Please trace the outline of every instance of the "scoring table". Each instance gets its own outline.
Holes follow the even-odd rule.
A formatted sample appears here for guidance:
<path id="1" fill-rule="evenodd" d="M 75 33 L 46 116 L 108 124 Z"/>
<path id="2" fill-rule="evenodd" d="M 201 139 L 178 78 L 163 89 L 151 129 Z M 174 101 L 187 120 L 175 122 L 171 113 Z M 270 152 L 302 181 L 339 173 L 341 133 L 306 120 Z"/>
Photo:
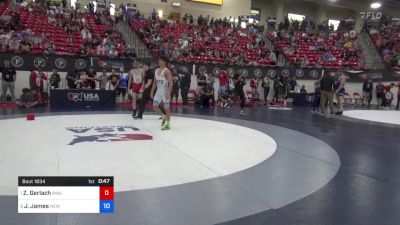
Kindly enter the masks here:
<path id="1" fill-rule="evenodd" d="M 28 177 L 18 177 L 18 213 L 114 213 L 114 181 L 113 177 Z"/>

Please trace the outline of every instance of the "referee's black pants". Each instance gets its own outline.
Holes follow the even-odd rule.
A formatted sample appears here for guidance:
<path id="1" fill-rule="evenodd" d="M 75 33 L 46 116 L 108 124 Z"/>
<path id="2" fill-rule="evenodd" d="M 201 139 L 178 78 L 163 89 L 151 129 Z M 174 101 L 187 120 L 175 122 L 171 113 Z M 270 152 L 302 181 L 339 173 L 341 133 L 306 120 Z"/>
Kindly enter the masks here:
<path id="1" fill-rule="evenodd" d="M 150 95 L 151 89 L 149 88 L 150 89 L 146 89 L 143 93 L 142 97 L 139 102 L 139 106 L 138 117 L 142 117 L 148 101 L 151 100 Z"/>
<path id="2" fill-rule="evenodd" d="M 236 96 L 240 98 L 240 105 L 241 109 L 243 109 L 245 104 L 245 96 L 243 88 L 242 88 L 238 90 L 235 90 Z"/>

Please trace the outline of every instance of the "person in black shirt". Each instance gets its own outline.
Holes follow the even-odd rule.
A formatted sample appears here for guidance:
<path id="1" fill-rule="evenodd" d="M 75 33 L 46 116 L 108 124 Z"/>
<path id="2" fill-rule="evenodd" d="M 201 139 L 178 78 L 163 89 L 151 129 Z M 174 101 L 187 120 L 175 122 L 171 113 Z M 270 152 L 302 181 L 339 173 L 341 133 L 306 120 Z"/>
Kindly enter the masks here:
<path id="1" fill-rule="evenodd" d="M 198 74 L 197 79 L 198 91 L 201 91 L 205 86 L 207 82 L 207 80 L 206 82 L 207 78 L 205 74 L 208 72 L 204 71 L 200 71 L 199 76 Z"/>
<path id="2" fill-rule="evenodd" d="M 204 89 L 200 91 L 200 105 L 202 108 L 205 107 L 209 107 L 210 105 L 210 99 L 211 101 L 214 95 L 214 89 L 212 84 L 207 84 L 204 88 Z"/>
<path id="3" fill-rule="evenodd" d="M 334 79 L 327 73 L 326 72 L 320 82 L 321 94 L 321 102 L 320 106 L 321 110 L 321 113 L 324 114 L 327 102 L 328 104 L 329 102 L 330 109 L 330 113 L 333 114 L 334 114 L 334 110 L 333 101 L 335 85 Z"/>
<path id="4" fill-rule="evenodd" d="M 182 67 L 182 73 L 180 74 L 181 80 L 180 86 L 181 90 L 182 101 L 183 105 L 188 105 L 188 93 L 190 88 L 191 82 L 191 75 L 189 71 L 186 67 Z"/>
<path id="5" fill-rule="evenodd" d="M 364 106 L 365 102 L 367 102 L 369 106 L 372 100 L 373 85 L 372 80 L 371 78 L 370 78 L 366 80 L 363 85 L 363 103 L 362 103 Z"/>
<path id="6" fill-rule="evenodd" d="M 15 69 L 10 66 L 10 60 L 6 59 L 5 61 L 4 59 L 4 66 L 1 70 L 2 78 L 1 76 L 2 84 L 2 97 L 1 102 L 6 102 L 7 98 L 7 90 L 9 90 L 10 91 L 11 99 L 12 102 L 15 103 L 15 87 L 16 73 Z"/>
<path id="7" fill-rule="evenodd" d="M 173 78 L 173 86 L 171 96 L 171 103 L 173 102 L 174 96 L 176 100 L 176 103 L 178 103 L 179 93 L 180 86 L 181 80 L 178 74 L 174 74 L 172 80 Z"/>
<path id="8" fill-rule="evenodd" d="M 137 119 L 141 119 L 143 118 L 143 114 L 146 107 L 147 102 L 151 99 L 150 95 L 154 79 L 154 71 L 149 68 L 150 64 L 151 63 L 146 62 L 143 64 L 143 68 L 145 72 L 144 79 L 144 89 L 142 97 L 139 102 L 139 105 L 138 114 L 132 118 Z M 160 108 L 160 110 L 164 113 L 165 113 L 163 108 Z"/>
<path id="9" fill-rule="evenodd" d="M 320 105 L 321 90 L 320 87 L 320 80 L 318 80 L 314 82 L 314 88 L 313 103 L 313 107 L 312 112 L 319 111 Z"/>
<path id="10" fill-rule="evenodd" d="M 97 77 L 96 73 L 93 68 L 90 68 L 86 74 L 87 74 L 87 80 L 89 84 L 91 89 L 96 89 L 96 77 Z"/>
<path id="11" fill-rule="evenodd" d="M 66 76 L 67 81 L 67 85 L 69 89 L 76 89 L 77 87 L 78 79 L 79 81 L 80 77 L 79 71 L 75 70 L 71 70 L 70 72 L 69 70 Z"/>
<path id="12" fill-rule="evenodd" d="M 246 115 L 245 114 L 243 110 L 245 102 L 245 96 L 244 91 L 243 89 L 246 83 L 245 79 L 243 76 L 243 72 L 244 71 L 240 70 L 234 75 L 234 84 L 235 86 L 234 91 L 236 96 L 240 98 L 241 103 L 240 104 L 240 109 L 241 107 L 240 114 L 242 116 Z"/>
<path id="13" fill-rule="evenodd" d="M 59 88 L 59 84 L 61 80 L 61 78 L 59 74 L 57 73 L 57 69 L 53 69 L 52 74 L 50 77 L 50 86 L 54 88 Z"/>

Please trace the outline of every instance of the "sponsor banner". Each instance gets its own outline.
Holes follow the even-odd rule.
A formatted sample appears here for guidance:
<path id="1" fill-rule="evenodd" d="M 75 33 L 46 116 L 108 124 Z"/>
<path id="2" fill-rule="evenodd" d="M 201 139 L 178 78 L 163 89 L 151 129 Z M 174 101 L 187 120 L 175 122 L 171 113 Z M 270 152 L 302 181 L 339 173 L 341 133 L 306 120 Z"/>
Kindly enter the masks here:
<path id="1" fill-rule="evenodd" d="M 116 104 L 115 97 L 115 92 L 106 90 L 66 90 L 56 89 L 51 91 L 50 107 L 53 109 L 71 108 L 80 109 L 110 109 L 114 108 Z"/>
<path id="2" fill-rule="evenodd" d="M 115 59 L 94 57 L 75 56 L 63 55 L 55 55 L 33 54 L 2 53 L 0 56 L 0 67 L 5 59 L 9 59 L 11 63 L 17 70 L 21 70 L 28 71 L 35 70 L 39 68 L 50 71 L 55 68 L 61 71 L 67 72 L 73 70 L 87 70 L 91 67 L 93 67 L 95 71 L 103 71 L 101 70 L 111 71 L 111 69 L 130 68 L 132 64 L 131 60 L 123 58 L 119 59 Z"/>
<path id="3" fill-rule="evenodd" d="M 113 69 L 118 69 L 122 68 L 128 71 L 132 66 L 132 61 L 125 58 L 112 59 L 108 58 L 71 56 L 65 55 L 22 54 L 8 53 L 2 53 L 0 56 L 0 66 L 2 65 L 2 61 L 6 59 L 10 60 L 12 65 L 18 70 L 23 70 L 28 71 L 35 70 L 40 67 L 44 70 L 50 71 L 56 67 L 59 71 L 86 70 L 93 66 L 95 71 L 100 71 L 105 70 L 109 72 Z M 307 79 L 312 80 L 321 78 L 324 73 L 337 72 L 338 70 L 332 69 L 310 68 L 300 68 L 296 67 L 288 68 L 246 66 L 248 67 L 228 65 L 178 63 L 174 62 L 171 66 L 173 72 L 183 73 L 192 72 L 194 67 L 196 75 L 208 70 L 206 72 L 215 76 L 222 70 L 226 71 L 231 78 L 237 72 L 241 70 L 247 78 L 251 78 L 255 76 L 262 78 L 267 75 L 273 78 L 277 76 L 294 76 L 299 79 Z M 345 71 L 351 81 L 355 82 L 359 82 L 369 77 L 375 80 L 390 81 L 394 81 L 400 78 L 399 72 L 391 71 L 385 69 L 381 70 L 370 70 L 366 71 L 360 70 L 347 70 Z M 152 60 L 151 68 L 156 66 L 156 60 Z M 149 59 L 144 60 L 139 60 L 143 62 L 149 61 Z"/>
<path id="4" fill-rule="evenodd" d="M 365 79 L 370 78 L 377 81 L 379 80 L 386 81 L 394 81 L 400 79 L 400 72 L 398 73 L 387 70 L 370 70 L 366 71 L 360 70 L 347 70 L 327 69 L 317 68 L 319 69 L 307 68 L 282 68 L 260 67 L 251 67 L 231 66 L 207 64 L 195 64 L 196 74 L 202 73 L 206 70 L 208 71 L 206 72 L 215 76 L 219 74 L 215 72 L 223 70 L 227 71 L 228 75 L 231 77 L 240 70 L 243 70 L 243 72 L 246 76 L 246 78 L 251 78 L 255 76 L 262 78 L 267 75 L 271 78 L 278 76 L 294 76 L 298 79 L 309 80 L 313 80 L 320 79 L 324 73 L 328 73 L 332 75 L 332 76 L 336 76 L 338 72 L 344 72 L 348 77 L 350 82 L 363 82 Z M 176 65 L 184 66 L 188 68 L 193 68 L 193 64 L 183 64 L 173 63 Z M 192 71 L 191 69 L 188 70 Z"/>

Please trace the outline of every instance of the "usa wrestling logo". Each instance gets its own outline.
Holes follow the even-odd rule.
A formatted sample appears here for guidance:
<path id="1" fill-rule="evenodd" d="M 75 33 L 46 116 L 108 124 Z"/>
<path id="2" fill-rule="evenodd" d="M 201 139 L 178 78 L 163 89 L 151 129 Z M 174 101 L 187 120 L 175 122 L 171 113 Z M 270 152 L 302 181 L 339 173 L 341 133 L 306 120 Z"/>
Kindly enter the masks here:
<path id="1" fill-rule="evenodd" d="M 78 93 L 70 92 L 68 94 L 68 100 L 76 102 L 80 101 L 89 102 L 96 102 L 100 101 L 100 98 L 98 94 L 96 93 L 84 93 L 82 92 Z"/>
<path id="2" fill-rule="evenodd" d="M 68 93 L 68 100 L 76 102 L 81 101 L 82 101 L 83 97 L 83 93 L 82 92 L 80 93 Z"/>
<path id="3" fill-rule="evenodd" d="M 130 141 L 151 140 L 154 138 L 147 134 L 135 133 L 141 130 L 133 126 L 101 126 L 97 127 L 67 127 L 66 129 L 74 134 L 74 136 L 68 145 L 75 145 L 83 143 L 100 143 L 111 142 Z"/>

